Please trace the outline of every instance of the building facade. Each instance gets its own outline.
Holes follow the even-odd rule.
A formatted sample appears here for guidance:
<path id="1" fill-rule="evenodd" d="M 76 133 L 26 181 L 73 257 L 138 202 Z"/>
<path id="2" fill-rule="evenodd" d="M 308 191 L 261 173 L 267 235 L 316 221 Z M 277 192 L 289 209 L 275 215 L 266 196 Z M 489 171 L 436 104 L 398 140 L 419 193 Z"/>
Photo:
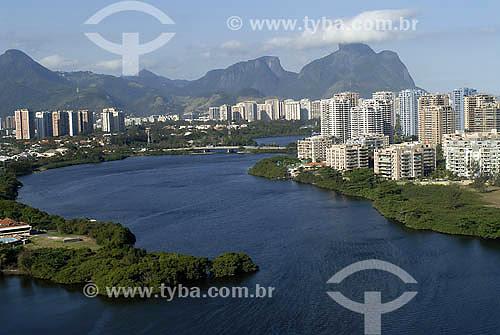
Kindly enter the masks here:
<path id="1" fill-rule="evenodd" d="M 452 93 L 452 105 L 455 112 L 455 130 L 460 131 L 465 131 L 465 116 L 464 107 L 465 97 L 477 94 L 477 90 L 470 88 L 460 88 L 458 89 L 454 89 Z"/>
<path id="2" fill-rule="evenodd" d="M 400 92 L 398 96 L 399 108 L 399 115 L 401 130 L 404 136 L 418 136 L 418 99 L 424 95 L 424 91 L 415 89 L 409 90 L 404 90 Z"/>
<path id="3" fill-rule="evenodd" d="M 452 134 L 445 135 L 443 139 L 443 153 L 446 160 L 446 169 L 461 177 L 472 178 L 480 174 L 487 175 L 500 172 L 500 134 L 495 130 L 488 132 L 471 133 L 459 132 Z"/>
<path id="4" fill-rule="evenodd" d="M 327 165 L 336 170 L 341 171 L 348 171 L 359 168 L 369 168 L 369 148 L 361 145 L 353 144 L 339 144 L 327 148 L 326 153 L 326 159 Z"/>
<path id="5" fill-rule="evenodd" d="M 16 138 L 17 139 L 27 140 L 35 138 L 35 131 L 36 127 L 35 118 L 35 113 L 25 109 L 21 110 L 16 110 L 14 114 L 15 118 Z"/>
<path id="6" fill-rule="evenodd" d="M 376 150 L 374 156 L 374 173 L 388 179 L 394 180 L 413 179 L 427 175 L 436 168 L 436 146 L 431 144 L 413 143 L 405 143 L 395 145 L 382 149 Z"/>
<path id="7" fill-rule="evenodd" d="M 331 147 L 334 143 L 333 138 L 324 136 L 314 136 L 297 141 L 298 158 L 304 160 L 311 160 L 313 163 L 326 161 L 326 156 L 327 148 Z"/>

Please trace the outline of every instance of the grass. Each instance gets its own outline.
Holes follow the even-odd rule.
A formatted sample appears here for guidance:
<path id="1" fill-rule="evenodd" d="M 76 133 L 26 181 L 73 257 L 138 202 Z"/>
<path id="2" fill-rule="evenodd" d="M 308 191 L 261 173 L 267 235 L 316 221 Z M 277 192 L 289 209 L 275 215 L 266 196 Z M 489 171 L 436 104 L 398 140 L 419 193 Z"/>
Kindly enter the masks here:
<path id="1" fill-rule="evenodd" d="M 479 193 L 482 199 L 486 202 L 492 207 L 500 208 L 500 187 L 488 187 L 488 191 L 485 193 Z"/>
<path id="2" fill-rule="evenodd" d="M 49 232 L 48 234 L 36 235 L 30 238 L 31 242 L 25 246 L 30 249 L 49 248 L 61 248 L 72 249 L 89 248 L 93 250 L 96 250 L 100 248 L 93 239 L 87 236 L 71 235 L 67 235 L 54 232 Z M 64 243 L 63 241 L 64 238 L 79 238 L 83 241 Z"/>

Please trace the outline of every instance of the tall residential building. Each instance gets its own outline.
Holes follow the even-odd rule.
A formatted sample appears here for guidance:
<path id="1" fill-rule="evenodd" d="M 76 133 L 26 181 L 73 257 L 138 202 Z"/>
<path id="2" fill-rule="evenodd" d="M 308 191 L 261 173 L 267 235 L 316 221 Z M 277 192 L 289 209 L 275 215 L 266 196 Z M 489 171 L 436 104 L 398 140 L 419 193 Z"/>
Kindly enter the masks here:
<path id="1" fill-rule="evenodd" d="M 404 143 L 395 145 L 382 149 L 375 150 L 374 159 L 374 173 L 388 179 L 397 180 L 418 178 L 428 174 L 436 169 L 436 146 L 431 144 L 411 143 Z"/>
<path id="2" fill-rule="evenodd" d="M 285 119 L 288 120 L 301 120 L 305 119 L 304 114 L 301 108 L 301 104 L 300 101 L 295 101 L 291 99 L 288 99 L 284 101 L 285 114 Z"/>
<path id="3" fill-rule="evenodd" d="M 418 136 L 418 99 L 424 95 L 424 91 L 416 89 L 411 89 L 401 91 L 398 96 L 399 100 L 399 112 L 400 124 L 403 136 Z"/>
<path id="4" fill-rule="evenodd" d="M 243 119 L 244 119 L 250 122 L 257 120 L 257 103 L 254 101 L 246 101 L 239 104 L 239 105 L 243 106 Z"/>
<path id="5" fill-rule="evenodd" d="M 321 100 L 316 100 L 311 102 L 311 118 L 314 119 L 320 119 L 321 117 Z"/>
<path id="6" fill-rule="evenodd" d="M 345 144 L 341 144 L 339 145 L 334 145 L 328 148 L 327 147 L 326 156 L 327 165 L 336 170 L 341 171 L 349 171 L 358 168 L 369 168 L 369 148 L 364 146 L 355 144 L 351 145 Z"/>
<path id="7" fill-rule="evenodd" d="M 382 114 L 378 111 L 374 105 L 370 104 L 361 103 L 360 106 L 353 107 L 350 112 L 349 125 L 350 131 L 349 138 L 355 138 L 359 137 L 364 134 L 370 133 L 383 134 L 383 121 Z"/>
<path id="8" fill-rule="evenodd" d="M 470 88 L 460 88 L 458 89 L 454 89 L 452 94 L 452 98 L 453 108 L 455 111 L 455 130 L 464 131 L 465 129 L 465 122 L 464 103 L 465 97 L 477 94 L 477 90 Z"/>
<path id="9" fill-rule="evenodd" d="M 229 105 L 225 104 L 219 107 L 220 120 L 223 121 L 230 121 L 232 120 L 231 113 L 231 108 Z"/>
<path id="10" fill-rule="evenodd" d="M 300 101 L 301 115 L 301 119 L 305 120 L 309 120 L 312 119 L 312 110 L 311 101 L 308 99 L 301 99 Z"/>
<path id="11" fill-rule="evenodd" d="M 53 136 L 55 137 L 64 136 L 69 134 L 69 117 L 67 112 L 65 111 L 57 111 L 52 113 L 53 131 Z"/>
<path id="12" fill-rule="evenodd" d="M 212 120 L 219 120 L 220 118 L 220 107 L 210 107 L 209 110 L 209 119 Z"/>
<path id="13" fill-rule="evenodd" d="M 37 112 L 35 116 L 36 116 L 35 120 L 36 124 L 36 134 L 37 138 L 41 138 L 40 139 L 53 136 L 53 130 L 52 113 L 48 112 Z"/>
<path id="14" fill-rule="evenodd" d="M 334 140 L 330 137 L 320 136 L 314 136 L 297 141 L 298 158 L 303 160 L 308 159 L 315 163 L 316 162 L 321 162 L 326 160 L 326 153 L 327 149 L 334 144 Z"/>
<path id="15" fill-rule="evenodd" d="M 419 98 L 418 103 L 418 131 L 419 141 L 423 143 L 439 145 L 442 139 L 442 135 L 452 133 L 455 131 L 455 113 L 451 105 L 451 101 L 449 96 L 445 94 L 428 94 Z"/>
<path id="16" fill-rule="evenodd" d="M 388 91 L 382 91 L 380 92 L 376 92 L 372 94 L 372 99 L 375 109 L 380 113 L 382 117 L 383 127 L 383 133 L 390 138 L 390 142 L 393 143 L 394 141 L 395 117 L 394 107 L 395 93 Z"/>
<path id="17" fill-rule="evenodd" d="M 340 99 L 345 100 L 345 99 L 349 100 L 351 108 L 352 107 L 354 107 L 358 105 L 360 96 L 359 93 L 352 92 L 346 91 L 348 92 L 342 92 L 335 94 L 334 94 L 333 98 L 336 99 Z"/>
<path id="18" fill-rule="evenodd" d="M 267 99 L 269 100 L 265 100 L 265 104 L 268 105 L 267 110 L 268 115 L 272 120 L 276 120 L 280 119 L 280 101 L 277 99 Z"/>
<path id="19" fill-rule="evenodd" d="M 79 134 L 79 127 L 78 116 L 78 112 L 71 111 L 67 111 L 68 117 L 68 124 L 69 136 L 75 136 Z"/>
<path id="20" fill-rule="evenodd" d="M 464 127 L 465 131 L 473 131 L 473 129 L 476 129 L 475 124 L 475 112 L 477 108 L 481 108 L 484 105 L 489 104 L 496 103 L 496 97 L 492 95 L 486 94 L 479 94 L 475 95 L 468 96 L 464 98 Z"/>
<path id="21" fill-rule="evenodd" d="M 500 103 L 484 103 L 475 108 L 473 114 L 473 124 L 470 130 L 472 132 L 488 132 L 492 130 L 500 130 Z"/>
<path id="22" fill-rule="evenodd" d="M 93 112 L 86 110 L 79 110 L 78 113 L 78 132 L 82 134 L 88 134 L 93 133 L 94 129 L 94 116 Z"/>
<path id="23" fill-rule="evenodd" d="M 35 113 L 25 109 L 21 110 L 16 110 L 15 113 L 16 137 L 18 139 L 33 139 L 35 136 Z"/>
<path id="24" fill-rule="evenodd" d="M 262 104 L 257 104 L 257 120 L 272 120 L 272 106 L 264 103 Z"/>
<path id="25" fill-rule="evenodd" d="M 350 130 L 349 127 L 349 116 L 351 107 L 352 95 L 347 97 L 335 97 L 331 99 L 327 99 L 321 100 L 321 135 L 325 136 L 334 137 L 341 142 L 345 142 L 349 137 Z"/>
<path id="26" fill-rule="evenodd" d="M 448 134 L 443 136 L 443 154 L 446 160 L 446 169 L 454 173 L 459 176 L 469 178 L 476 177 L 474 174 L 479 172 L 487 175 L 491 173 L 496 173 L 500 172 L 500 136 L 495 129 L 490 132 L 466 133 L 462 132 L 458 132 L 454 134 Z"/>
<path id="27" fill-rule="evenodd" d="M 15 129 L 16 127 L 15 116 L 7 116 L 5 119 L 5 129 L 11 130 L 9 129 Z"/>
<path id="28" fill-rule="evenodd" d="M 231 120 L 234 121 L 239 121 L 244 120 L 243 116 L 244 114 L 244 107 L 238 104 L 239 105 L 231 106 Z"/>
<path id="29" fill-rule="evenodd" d="M 103 132 L 111 133 L 116 132 L 121 132 L 125 131 L 125 119 L 123 111 L 118 111 L 114 108 L 103 109 L 102 116 L 102 128 Z"/>

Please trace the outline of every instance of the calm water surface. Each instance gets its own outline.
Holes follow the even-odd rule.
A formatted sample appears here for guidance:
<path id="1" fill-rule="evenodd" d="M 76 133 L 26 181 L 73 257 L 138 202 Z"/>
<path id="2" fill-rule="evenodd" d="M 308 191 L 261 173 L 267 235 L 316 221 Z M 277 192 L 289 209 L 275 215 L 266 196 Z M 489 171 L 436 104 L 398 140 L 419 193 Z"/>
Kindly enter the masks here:
<path id="1" fill-rule="evenodd" d="M 265 155 L 221 154 L 132 158 L 122 161 L 52 170 L 22 178 L 23 185 L 19 200 L 32 206 L 67 217 L 82 217 L 121 222 L 137 234 L 137 247 L 211 257 L 227 251 L 245 251 L 262 269 L 257 273 L 237 281 L 218 284 L 253 287 L 257 284 L 276 287 L 274 297 L 265 299 L 179 299 L 169 302 L 160 300 L 136 301 L 84 298 L 80 288 L 70 288 L 19 277 L 0 277 L 0 303 L 1 334 L 61 333 L 86 334 L 363 334 L 363 316 L 341 308 L 325 292 L 338 290 L 353 300 L 363 301 L 363 291 L 382 291 L 383 302 L 392 300 L 406 291 L 415 290 L 419 292 L 414 300 L 399 310 L 383 316 L 383 334 L 500 334 L 500 250 L 497 244 L 475 239 L 412 231 L 388 222 L 373 209 L 370 202 L 351 199 L 306 185 L 268 180 L 249 176 L 246 170 Z M 378 271 L 365 271 L 351 276 L 340 285 L 325 284 L 333 274 L 354 262 L 373 258 L 393 262 L 414 276 L 419 284 L 405 285 L 392 275 Z"/>

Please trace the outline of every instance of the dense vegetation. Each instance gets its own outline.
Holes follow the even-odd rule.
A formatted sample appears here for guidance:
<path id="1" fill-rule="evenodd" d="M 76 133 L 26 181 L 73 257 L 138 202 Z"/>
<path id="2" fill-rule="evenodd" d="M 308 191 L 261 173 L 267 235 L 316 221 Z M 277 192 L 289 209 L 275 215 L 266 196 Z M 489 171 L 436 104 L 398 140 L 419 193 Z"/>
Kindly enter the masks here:
<path id="1" fill-rule="evenodd" d="M 463 187 L 452 185 L 447 186 L 439 185 L 429 185 L 423 186 L 408 182 L 401 183 L 384 180 L 374 175 L 372 170 L 366 169 L 360 169 L 343 174 L 327 167 L 312 171 L 303 171 L 294 180 L 298 182 L 312 184 L 322 188 L 333 190 L 346 195 L 366 198 L 373 201 L 373 206 L 383 215 L 389 219 L 394 220 L 408 227 L 416 229 L 427 229 L 444 233 L 477 236 L 490 239 L 500 238 L 500 209 L 489 207 L 481 200 L 477 194 Z M 268 177 L 264 170 L 272 165 L 270 160 L 263 160 L 251 169 L 254 175 Z M 281 175 L 278 175 L 278 170 L 273 167 L 271 175 L 275 179 L 286 178 L 286 169 L 281 168 L 288 158 L 284 161 L 275 161 L 273 166 L 280 166 Z"/>
<path id="2" fill-rule="evenodd" d="M 253 175 L 267 178 L 272 179 L 286 179 L 288 167 L 296 163 L 300 163 L 299 159 L 293 157 L 283 156 L 273 157 L 264 159 L 260 161 L 255 165 L 249 169 L 249 174 Z"/>

